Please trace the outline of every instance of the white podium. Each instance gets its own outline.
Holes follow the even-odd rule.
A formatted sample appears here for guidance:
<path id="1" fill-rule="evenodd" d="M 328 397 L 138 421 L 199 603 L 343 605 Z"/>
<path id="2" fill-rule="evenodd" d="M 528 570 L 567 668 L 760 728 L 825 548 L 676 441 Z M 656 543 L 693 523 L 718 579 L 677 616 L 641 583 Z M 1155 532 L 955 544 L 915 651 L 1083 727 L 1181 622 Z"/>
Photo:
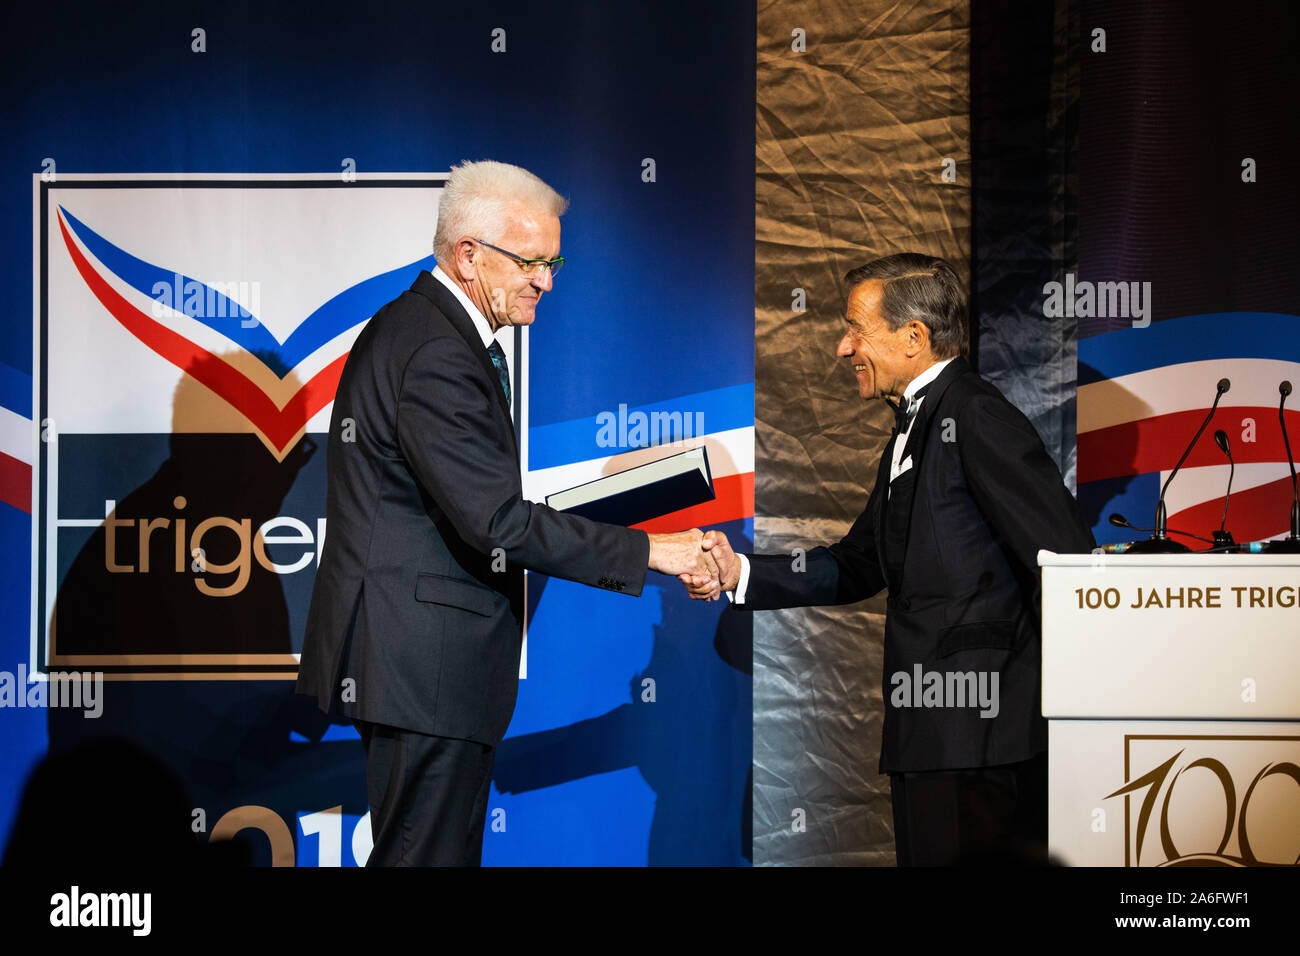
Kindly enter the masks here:
<path id="1" fill-rule="evenodd" d="M 1069 865 L 1132 866 L 1203 865 L 1297 865 L 1300 861 L 1300 555 L 1062 555 L 1041 551 L 1043 636 L 1042 707 L 1049 724 L 1049 844 L 1054 857 Z"/>

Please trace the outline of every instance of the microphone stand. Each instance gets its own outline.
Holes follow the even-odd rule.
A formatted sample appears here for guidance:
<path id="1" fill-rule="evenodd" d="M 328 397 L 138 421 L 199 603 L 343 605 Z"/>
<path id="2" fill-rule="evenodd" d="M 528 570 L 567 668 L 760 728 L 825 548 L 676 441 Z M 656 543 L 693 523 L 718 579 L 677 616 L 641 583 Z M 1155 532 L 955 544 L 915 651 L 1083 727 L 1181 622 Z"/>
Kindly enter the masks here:
<path id="1" fill-rule="evenodd" d="M 1213 532 L 1214 549 L 1235 549 L 1236 543 L 1231 532 L 1226 530 L 1226 519 L 1228 512 L 1232 482 L 1235 472 L 1235 462 L 1232 455 L 1229 440 L 1226 432 L 1222 429 L 1215 431 L 1214 438 L 1215 442 L 1229 460 L 1230 470 L 1225 497 L 1223 513 L 1220 529 Z"/>
<path id="2" fill-rule="evenodd" d="M 1264 553 L 1300 554 L 1300 493 L 1297 489 L 1297 479 L 1295 466 L 1287 432 L 1284 415 L 1285 400 L 1292 390 L 1292 383 L 1288 380 L 1280 383 L 1279 390 L 1281 397 L 1279 404 L 1279 419 L 1290 470 L 1293 489 L 1293 499 L 1290 518 L 1290 533 L 1286 539 L 1268 542 L 1263 548 Z"/>
<path id="3" fill-rule="evenodd" d="M 1213 417 L 1221 398 L 1230 388 L 1230 380 L 1222 377 L 1217 384 L 1217 392 L 1211 409 L 1177 464 L 1164 483 L 1157 506 L 1155 524 L 1152 537 L 1146 541 L 1136 542 L 1128 548 L 1129 553 L 1182 553 L 1189 552 L 1190 548 L 1169 538 L 1166 532 L 1167 516 L 1165 496 L 1168 487 Z"/>

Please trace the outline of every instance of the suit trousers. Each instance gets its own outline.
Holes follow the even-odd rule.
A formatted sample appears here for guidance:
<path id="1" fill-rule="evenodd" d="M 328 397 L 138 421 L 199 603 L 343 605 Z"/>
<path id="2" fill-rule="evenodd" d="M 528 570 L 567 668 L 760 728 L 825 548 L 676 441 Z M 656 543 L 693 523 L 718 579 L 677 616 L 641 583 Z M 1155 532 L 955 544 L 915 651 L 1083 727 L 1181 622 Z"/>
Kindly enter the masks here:
<path id="1" fill-rule="evenodd" d="M 467 740 L 435 736 L 363 721 L 356 721 L 366 755 L 367 800 L 370 808 L 373 848 L 366 866 L 479 866 L 495 751 L 494 747 Z"/>
<path id="2" fill-rule="evenodd" d="M 1047 863 L 1047 756 L 1045 752 L 1029 760 L 1013 764 L 961 770 L 894 773 L 890 775 L 897 861 L 898 866 L 1005 865 L 1043 865 Z"/>

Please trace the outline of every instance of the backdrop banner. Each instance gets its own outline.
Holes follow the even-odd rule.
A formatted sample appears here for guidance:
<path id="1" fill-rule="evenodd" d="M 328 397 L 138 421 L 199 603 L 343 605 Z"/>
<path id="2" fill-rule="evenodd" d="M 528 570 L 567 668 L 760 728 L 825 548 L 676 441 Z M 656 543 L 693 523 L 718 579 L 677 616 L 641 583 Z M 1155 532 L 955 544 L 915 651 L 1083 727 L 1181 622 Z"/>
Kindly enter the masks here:
<path id="1" fill-rule="evenodd" d="M 58 2 L 15 13 L 10 29 L 25 40 L 7 51 L 3 283 L 11 305 L 0 331 L 0 526 L 6 611 L 0 636 L 0 842 L 8 835 L 26 775 L 44 753 L 84 753 L 107 735 L 126 738 L 177 778 L 198 840 L 242 833 L 259 864 L 361 865 L 371 849 L 360 738 L 292 691 L 314 574 L 328 542 L 325 449 L 334 392 L 351 344 L 372 314 L 435 264 L 430 252 L 444 180 L 457 161 L 491 158 L 528 167 L 571 200 L 562 224 L 566 266 L 530 329 L 502 337 L 512 372 L 526 494 L 531 500 L 610 472 L 702 445 L 708 448 L 716 500 L 646 524 L 652 531 L 716 525 L 738 538 L 753 536 L 752 203 L 754 8 L 728 3 L 705 21 L 683 2 L 630 11 L 588 1 L 549 9 L 396 3 L 361 21 L 349 4 L 234 5 L 195 13 L 161 2 L 103 11 Z M 724 603 L 691 602 L 677 581 L 652 574 L 640 599 L 530 575 L 518 711 L 497 756 L 483 851 L 485 864 L 748 864 L 751 681 L 749 628 L 720 624 Z M 163 797 L 123 772 L 62 781 L 86 802 L 123 789 L 141 802 Z M 63 706 L 49 677 L 89 674 L 82 706 Z M 40 826 L 77 829 L 85 818 L 72 802 L 46 807 Z"/>
<path id="2" fill-rule="evenodd" d="M 1236 465 L 1226 526 L 1238 541 L 1260 540 L 1287 532 L 1292 491 L 1278 415 L 1280 381 L 1300 382 L 1300 275 L 1294 264 L 1300 197 L 1289 171 L 1300 144 L 1300 128 L 1288 119 L 1300 90 L 1293 49 L 1300 38 L 1300 17 L 1292 3 L 1252 4 L 1249 16 L 1225 16 L 1210 4 L 1083 3 L 1083 22 L 1105 27 L 1104 34 L 1090 34 L 1081 72 L 1078 269 L 1066 265 L 1040 290 L 1044 311 L 1070 315 L 1078 327 L 1078 493 L 1100 544 L 1144 536 L 1108 523 L 1110 513 L 1121 512 L 1136 526 L 1151 527 L 1160 489 L 1208 414 L 1221 378 L 1230 382 L 1213 420 L 1168 490 L 1168 527 L 1208 537 L 1225 522 L 1224 499 L 1231 465 L 1212 437 L 1223 429 Z M 1288 400 L 1287 424 L 1293 438 L 1300 430 L 1295 398 Z M 1175 536 L 1197 550 L 1207 544 Z M 1213 59 L 1213 77 L 1198 66 Z"/>

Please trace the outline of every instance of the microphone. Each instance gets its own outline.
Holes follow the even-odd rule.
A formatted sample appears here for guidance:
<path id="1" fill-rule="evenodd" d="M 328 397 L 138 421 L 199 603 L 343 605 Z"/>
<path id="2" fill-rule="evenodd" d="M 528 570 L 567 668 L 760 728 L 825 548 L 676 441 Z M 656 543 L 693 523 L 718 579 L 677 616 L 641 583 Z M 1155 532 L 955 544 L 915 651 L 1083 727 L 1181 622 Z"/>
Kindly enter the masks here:
<path id="1" fill-rule="evenodd" d="M 1227 434 L 1224 430 L 1220 429 L 1214 433 L 1214 441 L 1227 457 L 1230 464 L 1230 472 L 1225 497 L 1223 515 L 1220 529 L 1212 533 L 1215 547 L 1229 547 L 1234 546 L 1235 542 L 1231 533 L 1225 530 L 1232 482 L 1235 471 L 1235 463 L 1233 459 Z"/>
<path id="2" fill-rule="evenodd" d="M 1139 532 L 1152 532 L 1153 528 L 1140 528 L 1133 525 L 1120 513 L 1112 513 L 1108 519 L 1109 523 L 1114 526 L 1127 528 Z M 1174 529 L 1166 529 L 1167 533 L 1194 538 L 1212 544 L 1212 540 L 1195 534 Z M 1131 551 L 1140 550 L 1138 546 L 1150 543 L 1144 540 L 1143 542 L 1133 542 L 1126 546 L 1126 550 Z M 1170 542 L 1176 546 L 1178 546 L 1176 542 Z M 1144 553 L 1158 553 L 1148 551 Z"/>
<path id="3" fill-rule="evenodd" d="M 1168 539 L 1166 526 L 1167 516 L 1165 498 L 1168 487 L 1213 417 L 1221 398 L 1231 387 L 1230 380 L 1225 377 L 1218 380 L 1216 395 L 1211 408 L 1205 419 L 1173 470 L 1165 481 L 1158 501 L 1152 537 L 1145 541 L 1135 543 L 1129 550 L 1134 553 L 1179 553 L 1191 550 L 1185 545 Z M 1204 540 L 1209 540 L 1193 535 L 1186 535 Z"/>
<path id="4" fill-rule="evenodd" d="M 1296 470 L 1285 423 L 1284 410 L 1285 401 L 1293 389 L 1290 380 L 1284 380 L 1279 385 L 1280 400 L 1279 405 L 1279 420 L 1289 464 L 1293 489 L 1293 499 L 1290 518 L 1290 533 L 1286 539 L 1268 542 L 1264 547 L 1265 553 L 1300 553 L 1300 494 L 1297 490 Z"/>

